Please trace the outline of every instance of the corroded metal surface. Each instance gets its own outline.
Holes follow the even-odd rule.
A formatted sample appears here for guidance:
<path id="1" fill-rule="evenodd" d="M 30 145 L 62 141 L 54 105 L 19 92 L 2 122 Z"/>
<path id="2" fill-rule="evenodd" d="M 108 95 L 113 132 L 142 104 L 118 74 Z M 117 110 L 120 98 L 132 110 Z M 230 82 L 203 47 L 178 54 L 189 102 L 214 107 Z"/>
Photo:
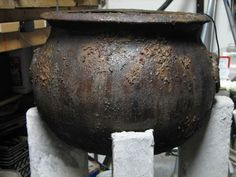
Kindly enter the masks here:
<path id="1" fill-rule="evenodd" d="M 58 20 L 73 21 L 100 22 L 114 22 L 121 23 L 119 22 L 126 23 L 180 23 L 204 23 L 209 21 L 208 17 L 203 15 L 191 13 L 175 12 L 152 11 L 138 10 L 127 10 L 121 9 L 123 10 L 89 10 L 71 11 L 51 12 L 47 12 L 42 14 L 41 17 L 48 20 Z"/>
<path id="2" fill-rule="evenodd" d="M 200 127 L 202 120 L 207 118 L 211 110 L 215 92 L 216 69 L 213 69 L 212 59 L 200 39 L 200 31 L 203 22 L 196 21 L 187 25 L 171 23 L 171 25 L 154 23 L 150 26 L 146 24 L 121 23 L 117 24 L 110 23 L 99 25 L 91 21 L 86 23 L 82 22 L 77 17 L 77 22 L 49 21 L 52 25 L 52 34 L 47 44 L 36 50 L 31 68 L 34 93 L 39 112 L 54 132 L 62 139 L 68 143 L 88 151 L 104 154 L 111 154 L 111 133 L 123 131 L 144 131 L 150 128 L 154 129 L 155 147 L 155 153 L 163 152 L 181 144 L 185 141 Z"/>

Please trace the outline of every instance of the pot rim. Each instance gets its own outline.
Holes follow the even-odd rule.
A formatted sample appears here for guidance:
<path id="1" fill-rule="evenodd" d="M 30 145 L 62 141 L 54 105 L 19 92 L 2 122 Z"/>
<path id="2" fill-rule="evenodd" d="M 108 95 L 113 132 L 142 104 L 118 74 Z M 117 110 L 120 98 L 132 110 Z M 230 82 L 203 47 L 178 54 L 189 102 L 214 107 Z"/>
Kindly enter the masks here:
<path id="1" fill-rule="evenodd" d="M 198 23 L 202 24 L 210 21 L 209 17 L 201 14 L 181 12 L 159 11 L 142 10 L 132 9 L 103 9 L 99 10 L 97 9 L 93 10 L 78 10 L 64 11 L 60 11 L 46 12 L 41 14 L 41 18 L 45 19 L 49 21 L 66 21 L 83 22 L 106 23 L 118 23 L 141 24 L 151 23 L 160 24 L 174 24 L 178 23 L 183 24 L 194 23 Z"/>

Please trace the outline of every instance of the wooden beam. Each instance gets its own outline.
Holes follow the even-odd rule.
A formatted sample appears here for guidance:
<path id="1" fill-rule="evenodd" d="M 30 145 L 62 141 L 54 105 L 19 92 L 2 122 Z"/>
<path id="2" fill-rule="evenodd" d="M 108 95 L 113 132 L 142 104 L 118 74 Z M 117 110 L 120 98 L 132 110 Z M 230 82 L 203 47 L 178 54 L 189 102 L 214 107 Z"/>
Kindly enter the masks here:
<path id="1" fill-rule="evenodd" d="M 71 7 L 76 6 L 76 0 L 42 0 L 0 0 L 0 9 L 7 9 L 22 8 L 37 7 L 35 8 L 48 7 L 56 7 L 57 5 L 61 7 Z"/>
<path id="2" fill-rule="evenodd" d="M 5 9 L 14 9 L 15 8 L 15 4 L 14 0 L 0 0 L 0 8 Z"/>
<path id="3" fill-rule="evenodd" d="M 6 23 L 0 23 L 0 33 L 6 33 L 19 31 L 20 23 L 18 22 L 8 22 Z"/>
<path id="4" fill-rule="evenodd" d="M 4 33 L 0 34 L 0 52 L 4 52 L 18 49 L 27 47 L 40 45 L 44 44 L 47 40 L 49 36 L 50 32 L 50 27 L 46 27 L 48 28 L 39 29 L 32 32 L 20 32 L 8 33 Z"/>
<path id="5" fill-rule="evenodd" d="M 45 20 L 34 20 L 34 29 L 39 29 L 47 27 L 47 21 Z"/>
<path id="6" fill-rule="evenodd" d="M 98 6 L 99 2 L 99 0 L 77 0 L 78 4 L 79 7 L 80 5 L 83 6 Z"/>
<path id="7" fill-rule="evenodd" d="M 16 9 L 12 10 L 8 9 L 1 9 L 0 12 L 0 23 L 5 22 L 9 22 L 22 21 L 31 20 L 40 19 L 40 14 L 44 12 L 54 11 L 57 9 L 55 8 L 19 8 L 21 9 Z M 66 7 L 61 7 L 60 10 L 72 10 L 83 9 L 85 8 L 85 4 L 84 6 L 74 7 L 70 7 L 64 8 Z M 86 8 L 93 8 L 96 6 L 92 6 L 86 6 Z"/>
<path id="8" fill-rule="evenodd" d="M 20 22 L 7 22 L 3 23 L 0 23 L 0 33 L 7 33 L 14 32 L 18 32 L 20 28 Z M 33 21 L 34 25 L 34 29 L 38 29 L 45 28 L 47 27 L 47 23 L 46 20 L 35 20 Z"/>
<path id="9" fill-rule="evenodd" d="M 0 0 L 0 9 L 5 9 L 24 8 L 45 8 L 56 7 L 57 5 L 60 7 L 73 7 L 82 5 L 83 6 L 98 6 L 100 0 Z"/>
<path id="10" fill-rule="evenodd" d="M 0 22 L 9 22 L 20 21 L 29 20 L 40 19 L 40 14 L 44 12 L 53 11 L 55 11 L 55 8 L 43 8 L 41 9 L 18 9 L 10 10 L 8 9 L 0 10 Z"/>
<path id="11" fill-rule="evenodd" d="M 34 1 L 30 0 L 19 0 L 15 1 L 15 3 L 17 8 L 35 7 L 39 8 L 40 7 L 53 7 L 57 6 L 57 0 L 32 0 Z M 75 6 L 76 4 L 75 0 L 58 0 L 58 6 L 62 7 L 66 7 Z"/>

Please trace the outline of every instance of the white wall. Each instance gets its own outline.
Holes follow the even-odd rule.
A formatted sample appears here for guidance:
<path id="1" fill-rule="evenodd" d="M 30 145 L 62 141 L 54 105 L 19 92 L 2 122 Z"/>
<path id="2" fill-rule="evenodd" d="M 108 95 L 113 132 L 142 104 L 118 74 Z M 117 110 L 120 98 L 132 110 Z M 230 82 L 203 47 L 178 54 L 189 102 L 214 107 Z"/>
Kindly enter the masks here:
<path id="1" fill-rule="evenodd" d="M 220 44 L 220 48 L 226 48 L 229 44 L 233 43 L 233 40 L 227 16 L 223 2 L 223 0 L 217 0 L 218 2 L 216 20 L 217 27 L 219 40 Z M 107 0 L 107 3 L 106 8 L 110 8 L 112 9 L 116 8 L 120 9 L 124 8 L 129 9 L 139 9 L 154 10 L 158 9 L 159 6 L 166 0 Z M 196 0 L 173 0 L 173 1 L 170 5 L 166 10 L 169 11 L 179 11 L 192 12 L 196 12 Z M 214 49 L 215 53 L 217 51 L 216 44 L 215 42 L 214 44 Z M 205 10 L 207 6 L 207 1 L 208 0 L 205 0 Z"/>
<path id="2" fill-rule="evenodd" d="M 230 28 L 229 22 L 227 16 L 227 12 L 226 14 L 225 7 L 223 1 L 224 0 L 218 0 L 217 12 L 216 17 L 216 22 L 218 34 L 219 42 L 221 50 L 222 48 L 226 48 L 229 44 L 233 44 L 234 43 L 232 34 Z M 214 41 L 214 49 L 216 52 L 216 44 Z"/>
<path id="3" fill-rule="evenodd" d="M 107 8 L 117 8 L 136 9 L 141 9 L 154 10 L 158 9 L 163 2 L 165 2 L 165 0 L 107 0 Z M 187 12 L 195 11 L 196 7 L 196 0 L 174 0 L 171 4 L 167 9 L 167 10 L 172 11 L 189 11 Z"/>

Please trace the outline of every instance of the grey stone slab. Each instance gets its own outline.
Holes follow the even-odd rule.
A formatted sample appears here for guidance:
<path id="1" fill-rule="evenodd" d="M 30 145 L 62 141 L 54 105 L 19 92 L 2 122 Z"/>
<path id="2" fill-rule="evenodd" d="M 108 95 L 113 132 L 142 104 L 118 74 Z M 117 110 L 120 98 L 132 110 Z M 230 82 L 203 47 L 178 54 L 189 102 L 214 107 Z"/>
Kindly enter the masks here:
<path id="1" fill-rule="evenodd" d="M 31 177 L 88 177 L 88 160 L 87 153 L 79 149 L 74 148 L 66 144 L 56 137 L 52 131 L 48 129 L 47 125 L 43 122 L 38 113 L 37 108 L 30 108 L 27 113 L 27 124 L 28 138 L 30 161 Z"/>

